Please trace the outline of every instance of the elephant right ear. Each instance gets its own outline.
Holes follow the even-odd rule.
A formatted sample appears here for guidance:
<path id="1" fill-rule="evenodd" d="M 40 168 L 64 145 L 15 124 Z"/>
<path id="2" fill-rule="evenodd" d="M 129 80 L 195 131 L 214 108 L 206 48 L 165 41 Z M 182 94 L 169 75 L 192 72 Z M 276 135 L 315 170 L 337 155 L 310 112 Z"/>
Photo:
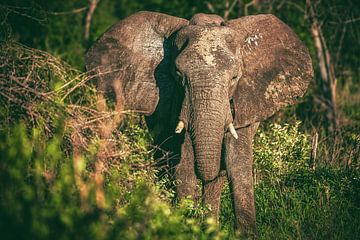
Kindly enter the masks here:
<path id="1" fill-rule="evenodd" d="M 85 55 L 85 62 L 87 70 L 95 74 L 99 87 L 99 91 L 105 91 L 110 88 L 115 92 L 117 109 L 134 111 L 149 115 L 153 113 L 159 101 L 159 84 L 165 85 L 170 84 L 169 61 L 168 50 L 165 45 L 166 40 L 176 31 L 183 26 L 189 24 L 187 20 L 159 13 L 151 12 L 139 12 L 128 17 L 114 25 L 103 34 L 92 46 Z"/>
<path id="2" fill-rule="evenodd" d="M 272 115 L 281 108 L 296 102 L 298 98 L 303 96 L 307 89 L 310 80 L 313 76 L 312 62 L 307 49 L 293 31 L 284 23 L 279 19 L 272 15 L 258 15 L 248 16 L 229 21 L 227 25 L 237 31 L 239 39 L 239 44 L 238 48 L 241 52 L 242 60 L 241 64 L 242 74 L 234 94 L 233 99 L 235 113 L 235 117 L 234 121 L 235 127 L 240 127 L 264 120 Z"/>

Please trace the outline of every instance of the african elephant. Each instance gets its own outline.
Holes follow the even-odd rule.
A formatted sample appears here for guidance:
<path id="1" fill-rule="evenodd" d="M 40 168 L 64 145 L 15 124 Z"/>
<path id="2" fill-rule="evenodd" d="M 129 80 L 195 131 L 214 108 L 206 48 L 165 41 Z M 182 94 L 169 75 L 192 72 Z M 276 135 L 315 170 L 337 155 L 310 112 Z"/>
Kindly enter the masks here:
<path id="1" fill-rule="evenodd" d="M 255 227 L 255 211 L 252 172 L 252 139 L 260 121 L 269 117 L 281 108 L 295 103 L 298 98 L 303 96 L 313 75 L 311 59 L 306 48 L 290 28 L 273 15 L 254 15 L 227 21 L 216 15 L 195 14 L 190 21 L 160 13 L 150 12 L 139 12 L 124 19 L 107 30 L 92 46 L 86 54 L 86 68 L 97 73 L 99 93 L 113 92 L 117 110 L 132 110 L 146 115 L 146 122 L 154 137 L 155 143 L 179 157 L 173 163 L 177 195 L 179 199 L 189 196 L 197 200 L 197 178 L 202 181 L 202 200 L 211 206 L 213 216 L 218 219 L 221 188 L 226 177 L 230 183 L 236 220 L 235 226 L 244 231 L 254 231 Z"/>

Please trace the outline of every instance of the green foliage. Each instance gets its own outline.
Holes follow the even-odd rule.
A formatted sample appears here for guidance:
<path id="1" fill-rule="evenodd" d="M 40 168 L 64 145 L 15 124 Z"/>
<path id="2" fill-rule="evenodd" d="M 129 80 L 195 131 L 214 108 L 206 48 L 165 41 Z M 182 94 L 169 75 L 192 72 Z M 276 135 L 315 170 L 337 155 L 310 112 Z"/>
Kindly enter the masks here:
<path id="1" fill-rule="evenodd" d="M 309 143 L 309 136 L 306 134 L 299 131 L 300 122 L 296 122 L 295 124 L 291 125 L 286 124 L 282 126 L 278 124 L 271 124 L 267 127 L 267 131 L 261 130 L 254 139 L 254 173 L 256 181 L 261 181 L 261 179 L 275 181 L 280 180 L 283 175 L 287 175 L 295 170 L 299 170 L 309 168 L 309 160 L 311 147 Z"/>
<path id="2" fill-rule="evenodd" d="M 214 221 L 208 219 L 202 226 L 196 218 L 188 217 L 184 217 L 183 212 L 187 211 L 186 206 L 182 206 L 178 209 L 171 209 L 169 205 L 156 196 L 154 189 L 147 187 L 148 182 L 144 182 L 143 185 L 136 187 L 129 204 L 128 204 L 123 208 L 119 209 L 118 214 L 127 216 L 129 218 L 120 220 L 117 226 L 114 227 L 114 231 L 110 238 L 121 239 L 206 239 L 222 239 L 225 235 L 218 230 Z"/>
<path id="3" fill-rule="evenodd" d="M 206 211 L 189 201 L 173 209 L 170 204 L 174 193 L 165 189 L 166 178 L 157 183 L 149 132 L 137 124 L 139 120 L 133 117 L 127 117 L 121 131 L 114 131 L 112 139 L 118 150 L 117 155 L 104 163 L 103 172 L 96 172 L 97 156 L 101 142 L 97 138 L 96 127 L 85 122 L 95 122 L 99 116 L 93 107 L 96 100 L 92 85 L 83 85 L 89 78 L 47 53 L 11 42 L 2 44 L 1 52 L 7 54 L 1 70 L 5 78 L 1 80 L 3 93 L 0 97 L 2 103 L 0 137 L 0 230 L 4 239 L 67 239 L 80 238 L 111 239 L 115 238 L 130 239 L 138 238 L 153 239 L 166 239 L 170 238 L 181 239 L 220 239 L 224 234 L 220 232 L 213 221 L 206 218 Z M 104 192 L 103 204 L 99 204 L 99 192 Z M 75 145 L 80 141 L 73 135 L 80 136 L 81 153 Z M 98 178 L 104 177 L 104 181 L 99 187 Z"/>
<path id="4" fill-rule="evenodd" d="M 328 168 L 318 168 L 315 171 L 305 170 L 295 172 L 283 178 L 281 182 L 269 184 L 261 183 L 257 186 L 255 191 L 257 212 L 259 230 L 263 239 L 275 238 L 278 239 L 287 239 L 291 236 L 298 239 L 355 239 L 360 235 L 359 218 L 360 212 L 359 204 L 360 196 L 357 190 L 360 184 L 358 172 L 346 172 L 341 170 Z"/>
<path id="5" fill-rule="evenodd" d="M 59 145 L 59 136 L 53 138 L 47 143 L 43 142 L 42 138 L 38 131 L 34 129 L 30 138 L 27 135 L 23 123 L 8 129 L 11 131 L 1 131 L 0 136 L 1 141 L 0 150 L 2 158 L 0 163 L 1 175 L 1 201 L 0 211 L 1 219 L 0 228 L 5 239 L 23 239 L 27 238 L 38 239 L 44 239 L 56 237 L 61 238 L 69 234 L 81 234 L 84 232 L 75 225 L 78 225 L 81 229 L 81 209 L 72 207 L 68 204 L 78 202 L 77 193 L 73 178 L 71 162 L 65 159 Z"/>
<path id="6" fill-rule="evenodd" d="M 29 128 L 34 127 L 41 129 L 51 135 L 57 119 L 70 115 L 80 115 L 79 112 L 86 116 L 85 109 L 91 109 L 95 104 L 96 98 L 94 86 L 84 84 L 91 79 L 82 74 L 60 59 L 46 52 L 36 49 L 28 47 L 12 41 L 5 42 L 0 42 L 0 60 L 2 64 L 0 68 L 1 79 L 0 109 L 0 116 L 2 120 L 0 123 L 0 128 L 5 128 L 8 124 L 20 119 L 24 121 Z"/>
<path id="7" fill-rule="evenodd" d="M 287 239 L 291 238 L 300 239 L 355 239 L 360 233 L 360 195 L 357 189 L 360 187 L 360 173 L 356 170 L 349 171 L 327 166 L 321 166 L 312 171 L 309 165 L 310 148 L 308 135 L 303 133 L 299 130 L 300 122 L 293 125 L 286 125 L 270 124 L 259 130 L 254 141 L 254 161 L 255 191 L 257 215 L 257 225 L 261 239 Z M 224 230 L 231 233 L 234 217 L 232 211 L 231 192 L 228 186 L 224 190 L 222 196 L 220 221 Z"/>
<path id="8" fill-rule="evenodd" d="M 120 131 L 114 131 L 113 139 L 119 149 L 118 156 L 106 162 L 103 174 L 104 180 L 105 207 L 98 206 L 96 199 L 97 185 L 93 178 L 99 145 L 92 123 L 100 116 L 95 112 L 96 93 L 88 78 L 80 71 L 74 69 L 83 69 L 83 56 L 88 46 L 112 24 L 129 15 L 140 10 L 157 11 L 189 19 L 194 13 L 201 12 L 223 15 L 231 1 L 216 0 L 212 1 L 160 0 L 143 1 L 131 0 L 100 0 L 93 17 L 89 42 L 84 41 L 84 23 L 87 1 L 5 0 L 0 5 L 0 40 L 7 40 L 0 47 L 0 213 L 0 239 L 7 239 L 181 239 L 237 239 L 233 229 L 233 215 L 230 189 L 226 187 L 222 193 L 220 222 L 222 230 L 218 230 L 213 220 L 206 217 L 209 208 L 187 199 L 174 207 L 170 204 L 174 196 L 173 192 L 166 189 L 169 179 L 157 180 L 150 135 L 133 117 L 127 118 Z M 342 125 L 336 136 L 322 136 L 327 123 L 324 109 L 318 103 L 323 90 L 318 76 L 312 83 L 312 87 L 303 103 L 287 110 L 277 117 L 287 121 L 299 118 L 303 120 L 305 132 L 299 130 L 300 124 L 287 125 L 269 124 L 260 129 L 254 141 L 254 174 L 258 229 L 261 239 L 356 239 L 360 234 L 360 200 L 359 191 L 360 185 L 359 86 L 359 30 L 358 25 L 359 1 L 330 0 L 317 2 L 314 6 L 335 67 L 338 83 L 339 114 Z M 228 18 L 235 18 L 246 14 L 273 13 L 289 25 L 294 30 L 309 49 L 314 61 L 314 69 L 318 69 L 316 51 L 311 34 L 305 1 L 301 2 L 277 0 L 271 1 L 256 1 L 258 6 L 248 0 L 237 2 Z M 305 131 L 311 131 L 315 125 L 320 135 L 316 170 L 309 169 L 310 137 Z M 86 145 L 82 155 L 73 157 L 72 134 L 78 130 Z M 88 196 L 81 195 L 82 183 L 87 189 Z M 71 64 L 67 64 L 52 55 L 59 56 Z M 18 44 L 14 40 L 30 47 Z"/>
<path id="9" fill-rule="evenodd" d="M 86 183 L 89 188 L 90 195 L 86 202 L 87 207 L 83 208 L 74 166 L 74 159 L 65 156 L 61 148 L 62 136 L 61 124 L 57 130 L 58 134 L 52 137 L 48 142 L 44 142 L 38 130 L 33 129 L 31 136 L 27 136 L 27 131 L 22 123 L 0 133 L 0 153 L 2 157 L 0 164 L 1 174 L 0 189 L 0 229 L 3 239 L 71 239 L 75 238 L 86 239 L 91 238 L 102 239 L 220 239 L 226 235 L 218 230 L 213 220 L 204 218 L 203 224 L 191 214 L 184 218 L 184 212 L 191 213 L 196 210 L 190 201 L 176 208 L 171 208 L 169 201 L 164 200 L 163 189 L 150 178 L 154 172 L 146 172 L 142 170 L 125 172 L 121 170 L 129 167 L 124 164 L 119 170 L 119 166 L 109 167 L 108 181 L 105 185 L 108 207 L 100 208 L 95 203 L 95 186 L 90 180 Z M 83 168 L 83 174 L 90 178 L 91 171 Z M 119 175 L 112 176 L 118 170 Z M 119 199 L 123 200 L 119 204 Z M 131 186 L 127 185 L 132 182 Z"/>

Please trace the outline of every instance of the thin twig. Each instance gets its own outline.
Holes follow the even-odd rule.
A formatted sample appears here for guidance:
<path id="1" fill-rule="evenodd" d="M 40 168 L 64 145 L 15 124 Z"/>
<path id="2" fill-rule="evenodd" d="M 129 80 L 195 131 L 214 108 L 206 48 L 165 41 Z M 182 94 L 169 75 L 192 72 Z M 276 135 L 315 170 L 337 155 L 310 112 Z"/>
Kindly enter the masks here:
<path id="1" fill-rule="evenodd" d="M 312 170 L 315 170 L 316 166 L 317 146 L 318 148 L 318 133 L 315 129 L 312 140 L 312 144 L 311 159 L 310 157 L 311 161 L 311 166 Z"/>
<path id="2" fill-rule="evenodd" d="M 211 13 L 215 13 L 215 10 L 213 5 L 211 4 L 213 3 L 207 2 L 206 1 L 206 5 L 208 9 Z"/>
<path id="3" fill-rule="evenodd" d="M 237 0 L 234 0 L 228 9 L 225 10 L 224 15 L 224 20 L 228 20 L 228 18 L 230 14 L 233 10 L 234 6 L 235 7 Z"/>
<path id="4" fill-rule="evenodd" d="M 60 12 L 47 12 L 49 11 L 45 12 L 52 15 L 66 15 L 75 14 L 83 12 L 89 8 L 88 6 L 80 8 L 79 8 L 68 11 Z"/>
<path id="5" fill-rule="evenodd" d="M 340 54 L 342 47 L 344 38 L 347 28 L 347 26 L 345 25 L 342 30 L 342 34 L 341 35 L 338 49 L 336 55 L 336 60 L 335 58 L 336 63 L 339 62 L 340 58 Z"/>
<path id="6" fill-rule="evenodd" d="M 360 17 L 352 19 L 350 19 L 343 22 L 346 24 L 353 23 L 359 21 L 360 21 Z"/>

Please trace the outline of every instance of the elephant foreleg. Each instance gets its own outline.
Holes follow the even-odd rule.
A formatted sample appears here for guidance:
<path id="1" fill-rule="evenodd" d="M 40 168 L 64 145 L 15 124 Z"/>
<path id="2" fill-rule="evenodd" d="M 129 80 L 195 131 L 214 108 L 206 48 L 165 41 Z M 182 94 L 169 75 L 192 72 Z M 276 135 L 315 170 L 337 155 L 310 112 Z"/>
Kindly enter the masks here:
<path id="1" fill-rule="evenodd" d="M 195 171 L 194 157 L 192 145 L 189 134 L 185 132 L 184 141 L 181 147 L 181 158 L 179 164 L 176 165 L 175 170 L 176 188 L 177 198 L 180 200 L 185 198 L 189 196 L 196 202 L 197 196 L 196 186 L 197 182 Z"/>
<path id="2" fill-rule="evenodd" d="M 243 128 L 237 129 L 238 139 L 235 139 L 230 133 L 226 133 L 225 138 L 225 159 L 228 178 L 232 193 L 235 216 L 236 222 L 234 227 L 242 233 L 240 234 L 256 234 L 256 219 L 254 197 L 252 170 L 253 163 L 252 152 L 252 140 L 259 124 L 257 123 Z"/>
<path id="3" fill-rule="evenodd" d="M 210 213 L 212 217 L 214 217 L 217 223 L 219 220 L 220 200 L 220 199 L 223 186 L 226 180 L 226 173 L 225 171 L 221 171 L 218 177 L 213 180 L 213 181 L 205 183 L 203 183 L 203 202 L 205 205 L 209 205 L 211 209 Z"/>

